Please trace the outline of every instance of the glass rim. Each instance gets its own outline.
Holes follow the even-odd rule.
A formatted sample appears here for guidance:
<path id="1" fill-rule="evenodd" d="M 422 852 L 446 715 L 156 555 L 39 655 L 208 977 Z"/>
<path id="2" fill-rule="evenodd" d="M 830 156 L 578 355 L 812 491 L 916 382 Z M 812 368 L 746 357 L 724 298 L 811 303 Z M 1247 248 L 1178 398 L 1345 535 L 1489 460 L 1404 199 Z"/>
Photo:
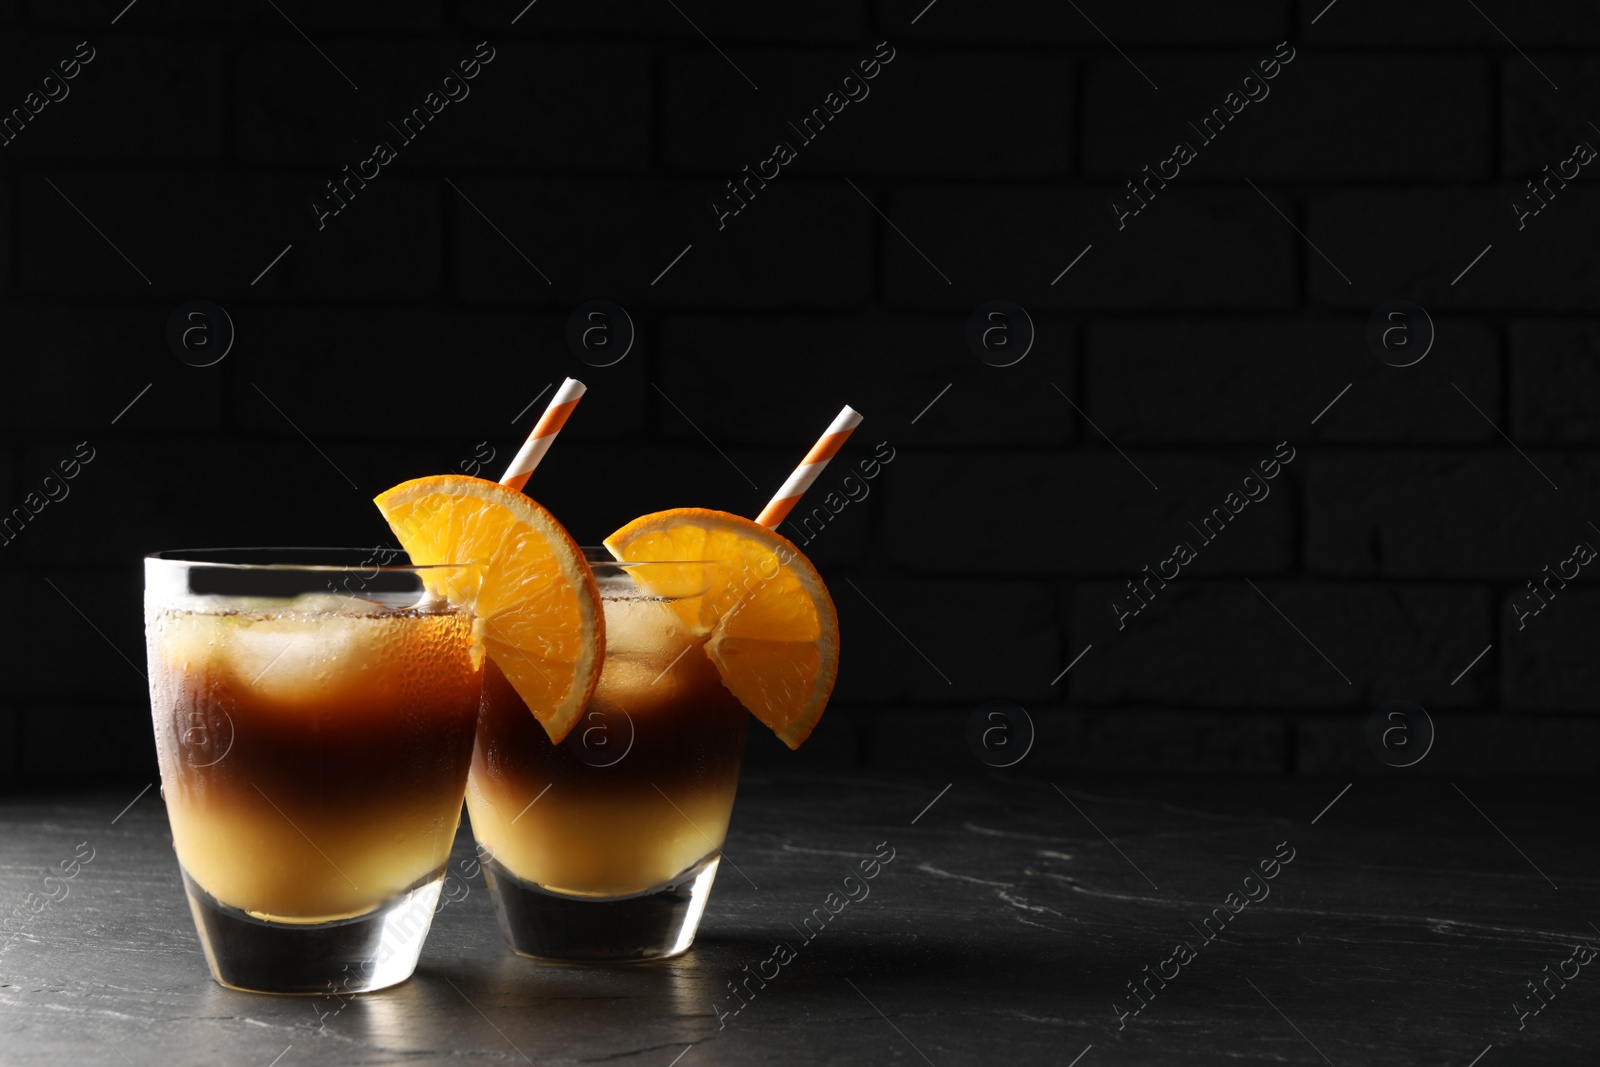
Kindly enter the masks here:
<path id="1" fill-rule="evenodd" d="M 144 559 L 162 563 L 239 570 L 272 570 L 341 571 L 354 569 L 393 572 L 417 572 L 464 568 L 484 565 L 487 561 L 478 559 L 438 564 L 378 564 L 367 559 L 359 562 L 342 563 L 321 561 L 304 563 L 281 560 L 269 562 L 246 562 L 225 558 L 229 556 L 314 554 L 360 556 L 368 557 L 385 552 L 404 555 L 404 549 L 381 546 L 243 546 L 228 548 L 196 548 L 159 550 L 146 553 Z M 721 566 L 729 561 L 717 558 L 702 559 L 627 561 L 615 559 L 604 546 L 580 546 L 585 562 L 592 570 L 609 568 L 624 571 L 639 568 L 697 566 Z"/>
<path id="2" fill-rule="evenodd" d="M 665 566 L 721 566 L 729 561 L 720 559 L 624 561 L 615 559 L 604 546 L 580 546 L 580 550 L 584 553 L 585 561 L 592 569 L 611 567 L 620 569 Z"/>
<path id="3" fill-rule="evenodd" d="M 354 570 L 399 573 L 416 573 L 469 568 L 483 565 L 481 560 L 434 564 L 383 564 L 367 561 L 345 563 L 276 561 L 272 562 L 240 562 L 235 560 L 202 558 L 210 555 L 221 557 L 254 554 L 284 555 L 320 553 L 330 555 L 371 556 L 381 552 L 391 552 L 404 557 L 404 550 L 385 546 L 253 546 L 251 547 L 172 549 L 147 553 L 143 559 L 160 563 L 233 570 L 268 571 L 320 571 L 341 572 Z"/>

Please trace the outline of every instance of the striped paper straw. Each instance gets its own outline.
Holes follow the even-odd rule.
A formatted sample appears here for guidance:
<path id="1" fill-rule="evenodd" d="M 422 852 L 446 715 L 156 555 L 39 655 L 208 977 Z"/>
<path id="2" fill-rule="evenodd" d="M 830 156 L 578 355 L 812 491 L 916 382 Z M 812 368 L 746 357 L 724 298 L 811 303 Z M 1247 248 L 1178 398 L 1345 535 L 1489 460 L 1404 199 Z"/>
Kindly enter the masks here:
<path id="1" fill-rule="evenodd" d="M 757 523 L 768 528 L 776 528 L 785 518 L 862 420 L 862 415 L 846 405 L 756 519 Z"/>
<path id="2" fill-rule="evenodd" d="M 586 387 L 575 379 L 568 377 L 555 394 L 535 427 L 500 480 L 501 484 L 520 491 L 549 448 L 555 436 L 565 424 L 578 401 L 586 391 Z"/>

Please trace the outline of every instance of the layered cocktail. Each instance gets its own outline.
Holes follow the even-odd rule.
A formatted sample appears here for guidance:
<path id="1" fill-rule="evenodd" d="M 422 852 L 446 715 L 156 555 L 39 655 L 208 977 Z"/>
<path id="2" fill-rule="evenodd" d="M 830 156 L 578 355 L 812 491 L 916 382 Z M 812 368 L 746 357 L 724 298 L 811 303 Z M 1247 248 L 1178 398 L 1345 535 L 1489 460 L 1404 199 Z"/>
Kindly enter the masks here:
<path id="1" fill-rule="evenodd" d="M 688 947 L 716 872 L 735 797 L 749 714 L 728 691 L 704 648 L 707 638 L 687 626 L 679 610 L 703 592 L 716 563 L 627 565 L 593 560 L 605 621 L 605 654 L 599 682 L 581 718 L 558 745 L 500 671 L 488 666 L 467 797 L 475 837 L 493 857 L 485 864 L 506 941 L 520 954 L 559 960 L 643 959 L 676 954 Z M 651 593 L 647 572 L 671 567 L 678 578 L 688 571 L 702 572 L 690 593 Z"/>
<path id="2" fill-rule="evenodd" d="M 197 928 L 212 971 L 222 984 L 256 991 L 311 994 L 379 988 L 409 977 L 430 923 L 460 814 L 481 690 L 481 651 L 474 651 L 474 616 L 425 587 L 458 589 L 467 602 L 478 578 L 472 567 L 385 567 L 371 563 L 369 550 L 250 550 L 159 554 L 146 560 L 146 632 L 153 720 L 169 823 Z"/>

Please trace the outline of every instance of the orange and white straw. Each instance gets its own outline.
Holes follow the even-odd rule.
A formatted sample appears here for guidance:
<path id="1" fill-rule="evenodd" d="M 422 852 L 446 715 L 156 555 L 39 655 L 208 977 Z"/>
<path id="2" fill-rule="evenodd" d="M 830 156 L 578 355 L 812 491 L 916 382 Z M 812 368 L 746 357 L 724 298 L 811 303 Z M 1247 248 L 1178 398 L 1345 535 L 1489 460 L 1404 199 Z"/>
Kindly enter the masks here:
<path id="1" fill-rule="evenodd" d="M 785 518 L 860 423 L 863 415 L 846 405 L 756 519 L 757 523 L 768 528 L 776 528 Z"/>
<path id="2" fill-rule="evenodd" d="M 573 409 L 587 389 L 581 382 L 569 377 L 565 379 L 547 407 L 539 421 L 500 480 L 501 484 L 520 491 L 553 442 L 555 436 L 566 423 Z"/>

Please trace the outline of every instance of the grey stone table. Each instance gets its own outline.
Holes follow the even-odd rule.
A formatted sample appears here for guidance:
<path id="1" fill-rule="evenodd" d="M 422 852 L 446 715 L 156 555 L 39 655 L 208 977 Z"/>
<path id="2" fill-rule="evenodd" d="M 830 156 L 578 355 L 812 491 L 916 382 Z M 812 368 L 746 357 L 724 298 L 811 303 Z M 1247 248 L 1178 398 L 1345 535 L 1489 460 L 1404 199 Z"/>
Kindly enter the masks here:
<path id="1" fill-rule="evenodd" d="M 563 1064 L 596 1062 L 686 1067 L 735 1063 L 1013 1064 L 1439 1064 L 1453 1067 L 1600 1063 L 1600 964 L 1585 966 L 1588 946 L 1600 946 L 1595 789 L 1557 780 L 1457 780 L 1396 774 L 1360 780 L 1149 778 L 939 780 L 747 773 L 717 887 L 694 949 L 672 962 L 605 969 L 538 966 L 504 951 L 481 878 L 458 873 L 411 982 L 358 998 L 281 998 L 229 992 L 210 981 L 184 904 L 159 792 L 108 794 L 0 799 L 0 915 L 44 898 L 47 870 L 94 852 L 0 953 L 0 1064 L 29 1065 Z M 883 843 L 894 853 L 859 900 L 841 905 L 845 875 Z M 740 1001 L 729 988 L 759 969 L 772 977 Z M 805 940 L 801 921 L 831 904 L 839 912 Z M 779 941 L 794 952 L 785 966 L 767 963 Z M 464 826 L 455 859 L 472 855 Z"/>

